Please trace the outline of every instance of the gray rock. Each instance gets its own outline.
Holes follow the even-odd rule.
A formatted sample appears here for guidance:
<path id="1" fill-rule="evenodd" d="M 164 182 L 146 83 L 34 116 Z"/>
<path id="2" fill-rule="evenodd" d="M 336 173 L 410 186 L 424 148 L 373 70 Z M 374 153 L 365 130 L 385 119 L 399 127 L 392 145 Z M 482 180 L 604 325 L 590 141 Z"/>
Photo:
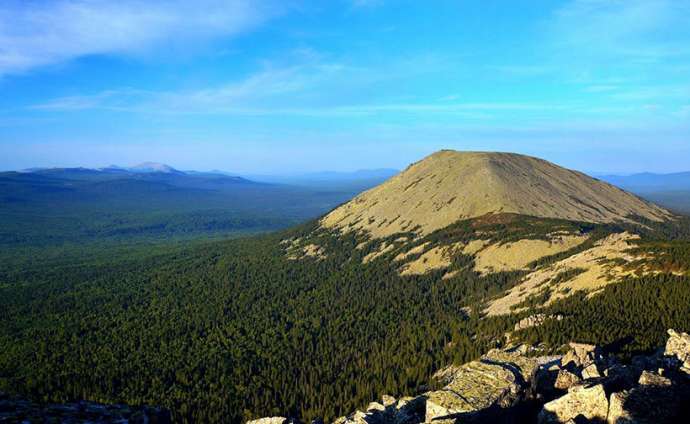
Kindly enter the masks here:
<path id="1" fill-rule="evenodd" d="M 625 404 L 629 394 L 628 392 L 619 392 L 611 394 L 609 402 L 609 408 L 607 420 L 608 424 L 632 424 L 636 423 L 630 412 L 625 409 Z"/>
<path id="2" fill-rule="evenodd" d="M 561 321 L 564 317 L 561 315 L 548 315 L 540 313 L 526 317 L 521 320 L 514 325 L 514 330 L 517 331 L 524 329 L 542 325 L 548 320 L 552 320 Z"/>
<path id="3" fill-rule="evenodd" d="M 639 385 L 652 386 L 669 386 L 672 384 L 671 380 L 665 377 L 655 373 L 650 372 L 645 370 L 642 373 L 638 381 Z"/>
<path id="4" fill-rule="evenodd" d="M 607 421 L 611 424 L 666 424 L 687 422 L 687 411 L 683 411 L 684 402 L 687 402 L 687 392 L 683 392 L 672 386 L 663 386 L 646 385 L 636 387 L 628 391 L 612 393 Z"/>
<path id="5" fill-rule="evenodd" d="M 572 387 L 567 394 L 544 405 L 538 417 L 538 423 L 543 424 L 562 423 L 580 417 L 590 420 L 598 419 L 605 420 L 608 414 L 608 400 L 603 385 L 598 384 L 590 386 L 583 385 Z"/>
<path id="6" fill-rule="evenodd" d="M 247 424 L 287 424 L 288 420 L 287 418 L 283 417 L 264 417 L 266 418 L 262 418 L 254 420 L 247 421 Z"/>
<path id="7" fill-rule="evenodd" d="M 562 369 L 558 371 L 558 375 L 555 382 L 554 387 L 560 390 L 566 390 L 580 383 L 581 382 L 581 378 L 575 374 L 571 372 L 566 369 Z"/>
<path id="8" fill-rule="evenodd" d="M 592 363 L 587 366 L 581 371 L 582 377 L 584 380 L 600 378 L 601 376 L 596 363 Z"/>
<path id="9" fill-rule="evenodd" d="M 678 361 L 681 371 L 690 374 L 690 336 L 686 333 L 679 333 L 672 329 L 668 329 L 669 338 L 665 346 L 664 355 L 669 357 L 673 357 Z"/>
<path id="10" fill-rule="evenodd" d="M 388 395 L 382 395 L 382 404 L 387 408 L 395 405 L 397 401 L 396 401 L 395 397 Z"/>
<path id="11" fill-rule="evenodd" d="M 565 368 L 569 367 L 583 369 L 602 358 L 600 348 L 594 345 L 578 343 L 569 343 L 570 349 L 561 360 L 561 367 Z"/>

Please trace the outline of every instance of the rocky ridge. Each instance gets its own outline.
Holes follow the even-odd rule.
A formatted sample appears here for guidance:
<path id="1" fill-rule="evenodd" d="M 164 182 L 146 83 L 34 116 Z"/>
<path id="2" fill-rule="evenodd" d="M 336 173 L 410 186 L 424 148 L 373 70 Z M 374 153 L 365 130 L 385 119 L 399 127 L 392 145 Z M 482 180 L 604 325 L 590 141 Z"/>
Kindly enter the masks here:
<path id="1" fill-rule="evenodd" d="M 630 364 L 624 364 L 598 347 L 590 344 L 571 343 L 566 354 L 557 356 L 539 356 L 536 348 L 523 345 L 505 349 L 493 349 L 479 359 L 460 366 L 447 367 L 435 375 L 443 385 L 440 389 L 428 391 L 417 396 L 398 399 L 384 395 L 380 402 L 372 402 L 366 408 L 335 420 L 333 424 L 485 423 L 512 423 L 535 422 L 541 424 L 564 423 L 652 424 L 677 423 L 690 416 L 690 338 L 688 334 L 669 330 L 666 346 L 652 355 L 634 357 Z M 253 421 L 249 424 L 285 424 L 295 421 L 281 417 L 273 417 Z"/>

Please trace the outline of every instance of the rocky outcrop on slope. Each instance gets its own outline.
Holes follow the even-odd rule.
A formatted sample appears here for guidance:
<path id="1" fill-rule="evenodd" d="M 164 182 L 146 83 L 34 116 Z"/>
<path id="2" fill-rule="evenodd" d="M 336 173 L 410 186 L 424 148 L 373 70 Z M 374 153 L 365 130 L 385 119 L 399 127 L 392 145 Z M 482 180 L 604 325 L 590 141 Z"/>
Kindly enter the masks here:
<path id="1" fill-rule="evenodd" d="M 384 395 L 380 402 L 373 402 L 363 411 L 357 411 L 335 420 L 336 424 L 486 423 L 537 423 L 541 424 L 564 423 L 648 424 L 680 423 L 690 417 L 690 378 L 688 363 L 690 356 L 690 338 L 688 334 L 669 330 L 669 338 L 664 349 L 653 355 L 634 357 L 631 364 L 624 364 L 595 345 L 571 343 L 566 354 L 561 356 L 536 356 L 533 348 L 524 345 L 509 349 L 493 349 L 476 361 L 443 369 L 436 376 L 444 386 L 417 396 L 398 399 Z M 252 424 L 287 424 L 287 418 L 269 418 Z"/>
<path id="2" fill-rule="evenodd" d="M 0 423 L 100 423 L 137 424 L 141 423 L 160 424 L 167 424 L 171 422 L 170 412 L 162 408 L 145 406 L 136 407 L 119 404 L 109 405 L 86 401 L 60 404 L 41 404 L 22 398 L 9 396 L 0 392 Z"/>
<path id="3" fill-rule="evenodd" d="M 288 424 L 292 422 L 292 421 L 287 418 L 283 417 L 264 417 L 266 418 L 262 418 L 254 420 L 248 421 L 247 424 Z"/>
<path id="4" fill-rule="evenodd" d="M 562 321 L 563 317 L 562 315 L 548 315 L 541 313 L 532 315 L 522 319 L 517 323 L 515 324 L 514 329 L 516 331 L 539 326 L 550 320 Z"/>

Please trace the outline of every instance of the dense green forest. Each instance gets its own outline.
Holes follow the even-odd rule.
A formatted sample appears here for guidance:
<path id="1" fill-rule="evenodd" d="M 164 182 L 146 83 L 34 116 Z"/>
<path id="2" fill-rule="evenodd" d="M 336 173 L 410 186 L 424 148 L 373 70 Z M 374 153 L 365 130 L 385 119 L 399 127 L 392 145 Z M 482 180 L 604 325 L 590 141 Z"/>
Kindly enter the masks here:
<path id="1" fill-rule="evenodd" d="M 417 393 L 439 367 L 469 360 L 496 345 L 524 314 L 486 319 L 462 309 L 515 284 L 522 272 L 505 272 L 482 277 L 470 270 L 471 258 L 460 254 L 452 267 L 460 272 L 454 278 L 442 280 L 440 271 L 421 276 L 401 277 L 386 255 L 365 265 L 361 260 L 376 244 L 361 250 L 355 249 L 362 239 L 315 231 L 312 223 L 289 231 L 244 239 L 166 244 L 145 243 L 104 247 L 89 246 L 87 256 L 80 247 L 35 247 L 28 263 L 27 252 L 4 251 L 0 280 L 0 390 L 20 393 L 41 400 L 61 401 L 72 399 L 164 405 L 172 410 L 176 421 L 240 422 L 257 416 L 288 415 L 306 420 L 319 417 L 329 420 L 358 408 L 385 393 L 398 396 Z M 663 274 L 609 286 L 602 294 L 589 300 L 576 296 L 549 307 L 566 317 L 563 321 L 518 334 L 533 343 L 547 342 L 553 347 L 573 339 L 609 344 L 632 335 L 623 352 L 630 353 L 652 349 L 662 341 L 666 327 L 689 330 L 690 278 Z M 466 240 L 478 231 L 497 239 L 507 240 L 568 228 L 591 233 L 594 239 L 622 228 L 518 217 L 481 223 L 465 221 L 429 235 L 425 240 Z M 690 244 L 682 225 L 647 230 L 644 249 L 658 249 L 667 262 L 690 264 Z M 282 240 L 307 234 L 325 246 L 329 255 L 320 259 L 287 260 Z M 556 261 L 558 255 L 539 262 Z M 676 238 L 669 245 L 668 234 Z"/>

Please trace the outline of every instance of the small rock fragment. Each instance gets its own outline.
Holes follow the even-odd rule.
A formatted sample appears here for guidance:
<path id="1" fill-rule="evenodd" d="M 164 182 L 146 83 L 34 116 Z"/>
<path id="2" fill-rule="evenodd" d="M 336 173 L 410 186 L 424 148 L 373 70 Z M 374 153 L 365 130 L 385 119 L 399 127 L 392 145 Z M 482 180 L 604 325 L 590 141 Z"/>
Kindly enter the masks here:
<path id="1" fill-rule="evenodd" d="M 658 374 L 647 371 L 643 371 L 638 381 L 639 385 L 654 386 L 669 386 L 672 384 L 671 380 L 665 377 Z"/>
<path id="2" fill-rule="evenodd" d="M 561 369 L 558 373 L 554 387 L 560 390 L 566 390 L 578 384 L 582 380 L 577 375 L 565 369 Z"/>

